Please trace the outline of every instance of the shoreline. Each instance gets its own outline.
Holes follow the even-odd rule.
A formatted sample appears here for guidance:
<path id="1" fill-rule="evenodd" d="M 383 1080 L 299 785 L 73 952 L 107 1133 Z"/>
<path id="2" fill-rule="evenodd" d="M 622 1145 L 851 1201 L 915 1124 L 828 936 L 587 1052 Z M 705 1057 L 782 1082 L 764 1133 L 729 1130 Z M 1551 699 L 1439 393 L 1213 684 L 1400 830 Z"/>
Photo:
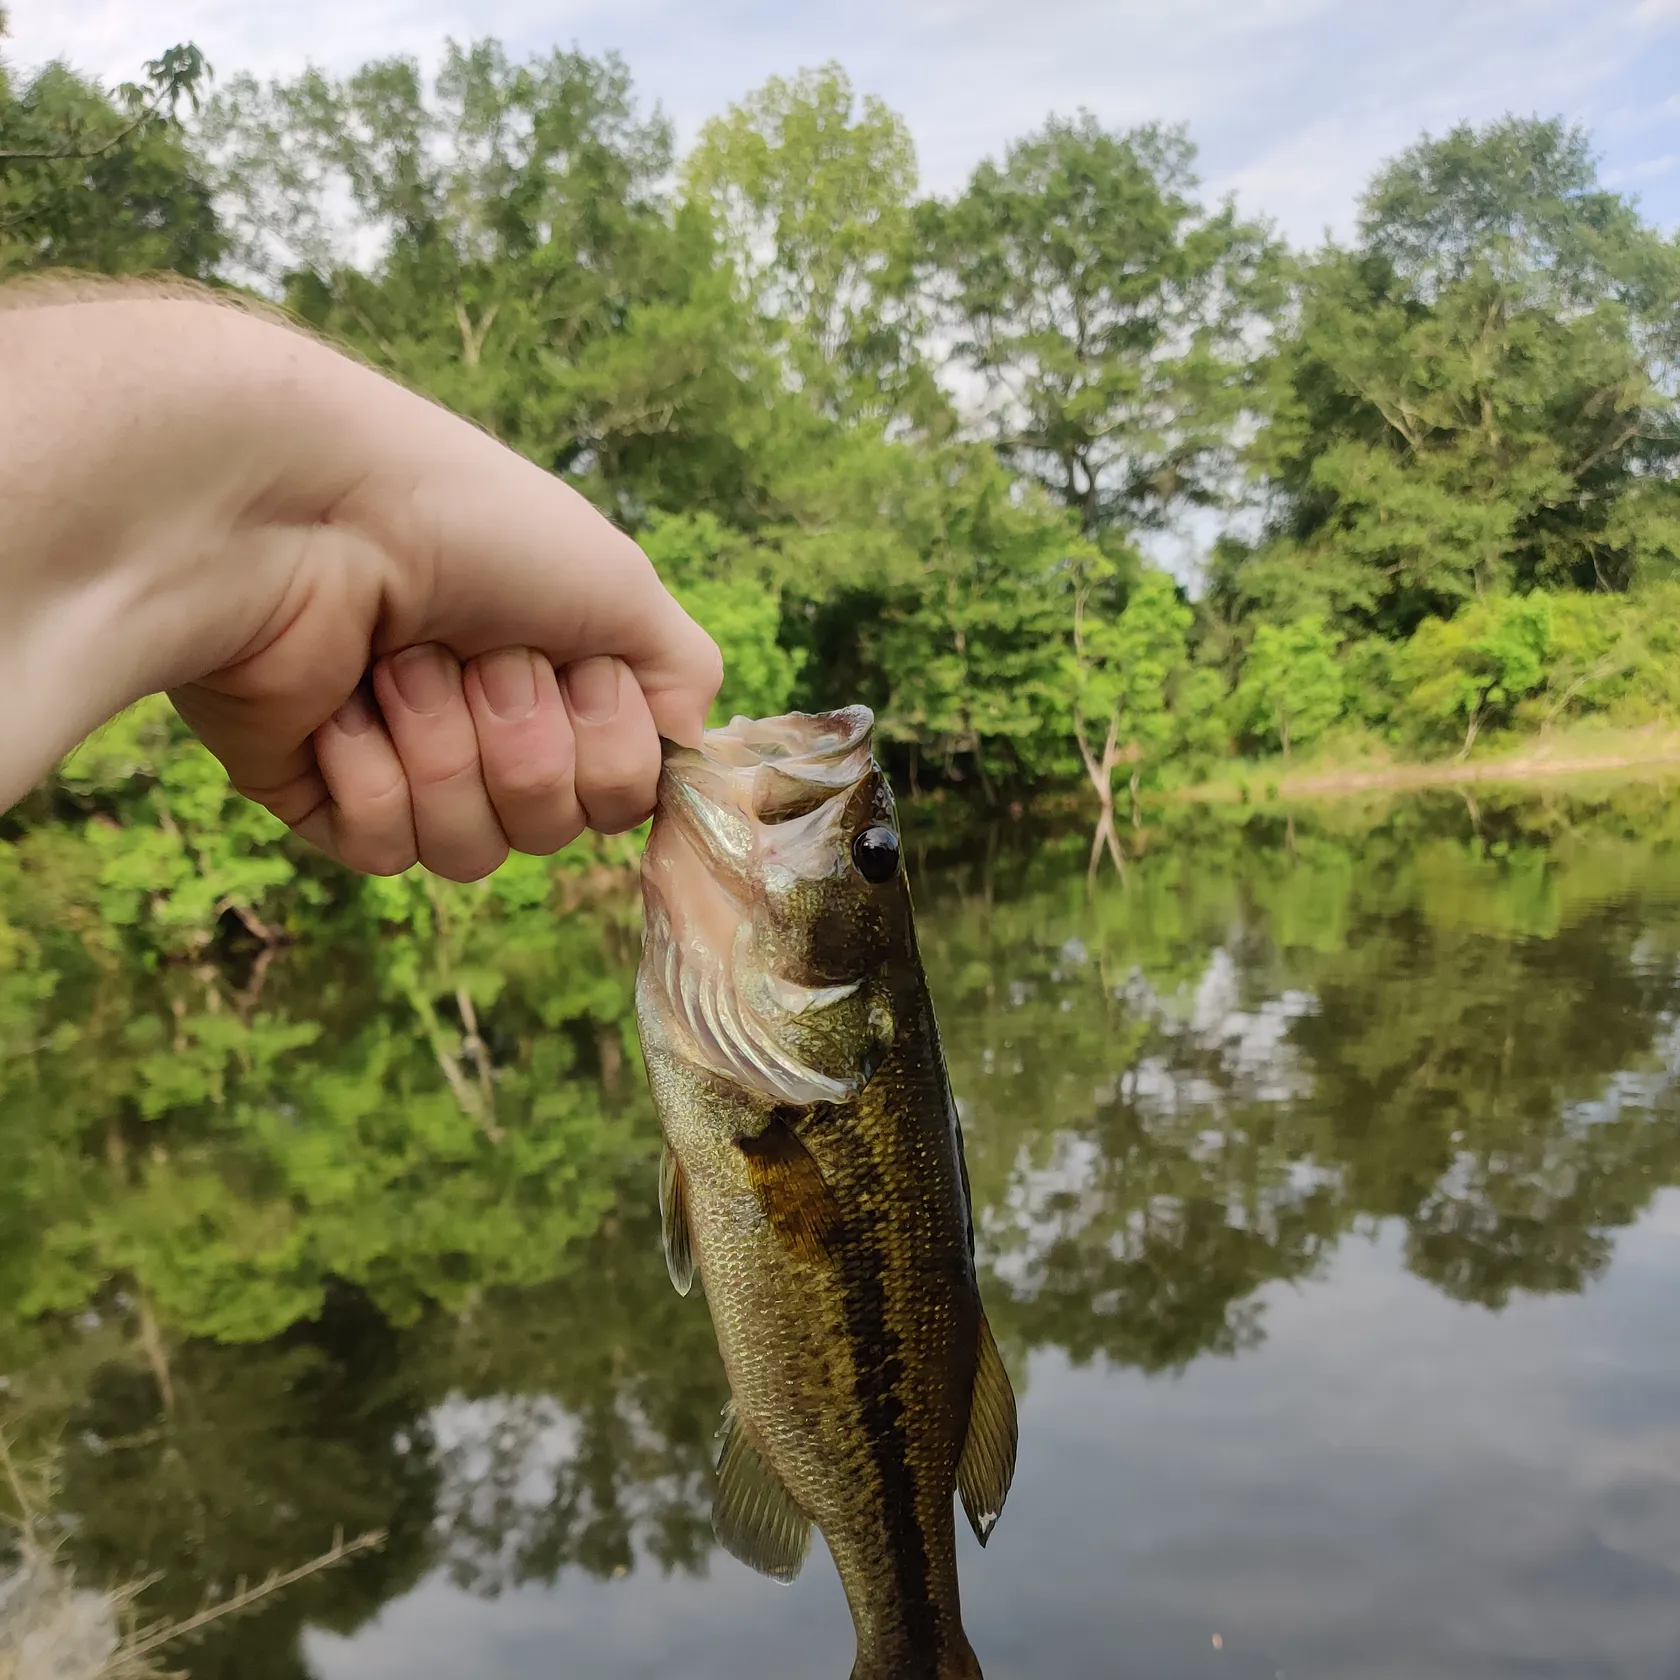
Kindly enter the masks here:
<path id="1" fill-rule="evenodd" d="M 1334 798 L 1368 792 L 1397 791 L 1493 782 L 1524 783 L 1612 774 L 1631 780 L 1680 773 L 1680 733 L 1665 729 L 1635 750 L 1626 736 L 1604 742 L 1609 751 L 1593 754 L 1576 741 L 1555 753 L 1521 751 L 1488 760 L 1395 763 L 1368 767 L 1318 765 L 1296 770 L 1284 769 L 1281 759 L 1255 766 L 1245 775 L 1203 782 L 1175 791 L 1174 799 L 1202 803 L 1272 803 L 1290 798 Z"/>

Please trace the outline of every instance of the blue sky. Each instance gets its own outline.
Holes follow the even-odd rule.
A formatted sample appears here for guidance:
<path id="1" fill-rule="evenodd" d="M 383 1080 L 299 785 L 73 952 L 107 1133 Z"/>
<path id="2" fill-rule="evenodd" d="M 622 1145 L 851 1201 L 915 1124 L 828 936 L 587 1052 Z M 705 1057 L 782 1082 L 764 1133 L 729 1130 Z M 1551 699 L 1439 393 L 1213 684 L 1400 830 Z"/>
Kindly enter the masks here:
<path id="1" fill-rule="evenodd" d="M 116 81 L 174 40 L 195 39 L 219 70 L 285 74 L 312 60 L 337 70 L 397 50 L 433 59 L 446 36 L 498 35 L 515 53 L 562 45 L 623 54 L 645 99 L 662 103 L 686 141 L 705 118 L 769 76 L 835 59 L 910 120 L 928 188 L 954 190 L 975 162 L 1056 112 L 1086 107 L 1111 126 L 1155 119 L 1186 123 L 1201 149 L 1203 179 L 1303 244 L 1350 225 L 1358 192 L 1375 167 L 1424 131 L 1515 112 L 1568 115 L 1593 131 L 1608 182 L 1639 197 L 1648 216 L 1671 230 L 1680 224 L 1680 0 L 1140 0 L 849 0 L 843 4 L 753 0 L 343 0 L 73 0 L 12 0 L 7 58 L 26 65 L 56 56 Z"/>

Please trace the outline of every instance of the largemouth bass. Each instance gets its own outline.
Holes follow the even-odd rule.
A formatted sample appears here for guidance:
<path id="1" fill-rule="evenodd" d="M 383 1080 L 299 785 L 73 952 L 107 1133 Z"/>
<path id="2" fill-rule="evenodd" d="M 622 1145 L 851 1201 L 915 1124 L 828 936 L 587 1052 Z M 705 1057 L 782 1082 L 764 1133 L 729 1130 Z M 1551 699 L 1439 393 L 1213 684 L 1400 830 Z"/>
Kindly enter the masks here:
<path id="1" fill-rule="evenodd" d="M 744 720 L 707 732 L 700 750 L 667 747 L 643 876 L 646 931 L 637 988 L 638 1022 L 665 1142 L 659 1185 L 667 1268 L 681 1293 L 701 1277 L 733 1397 L 723 1420 L 713 1521 L 720 1544 L 749 1565 L 784 1581 L 799 1572 L 814 1524 L 822 1531 L 846 1591 L 858 1638 L 853 1680 L 979 1680 L 981 1671 L 962 1627 L 955 1555 L 954 1492 L 983 1544 L 998 1520 L 1016 1464 L 1016 1401 L 980 1302 L 963 1144 L 916 940 L 892 794 L 872 754 L 873 715 L 857 706 L 833 713 Z"/>

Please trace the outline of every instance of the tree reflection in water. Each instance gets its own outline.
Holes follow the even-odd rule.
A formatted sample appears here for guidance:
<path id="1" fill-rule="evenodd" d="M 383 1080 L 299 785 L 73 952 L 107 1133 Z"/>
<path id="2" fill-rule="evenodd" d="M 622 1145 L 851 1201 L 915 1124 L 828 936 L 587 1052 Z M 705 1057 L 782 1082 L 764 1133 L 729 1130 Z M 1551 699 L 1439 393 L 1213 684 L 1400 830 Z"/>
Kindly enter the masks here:
<path id="1" fill-rule="evenodd" d="M 432 1570 L 486 1596 L 578 1568 L 606 1578 L 640 1567 L 703 1571 L 710 1551 L 710 1455 L 724 1388 L 704 1308 L 671 1292 L 660 1261 L 652 1190 L 655 1134 L 628 1026 L 635 934 L 623 896 L 575 908 L 433 893 L 379 924 L 321 917 L 254 987 L 235 961 L 161 962 L 99 932 L 28 869 L 0 877 L 0 1368 L 11 1426 L 26 1445 L 57 1441 L 69 1556 L 86 1579 L 158 1574 L 147 1608 L 188 1614 L 206 1591 L 306 1560 L 342 1530 L 387 1529 L 386 1547 L 300 1585 L 258 1617 L 213 1629 L 190 1657 L 195 1680 L 304 1680 L 300 1628 L 354 1629 Z M 916 876 L 926 957 L 963 1113 L 990 1312 L 1018 1375 L 1035 1347 L 1162 1372 L 1263 1341 L 1262 1285 L 1314 1277 L 1347 1233 L 1399 1221 L 1407 1267 L 1446 1295 L 1496 1311 L 1518 1294 L 1578 1291 L 1610 1264 L 1616 1237 L 1680 1171 L 1680 1120 L 1672 1084 L 1680 1007 L 1680 813 L 1638 794 L 1618 803 L 1422 801 L 1280 821 L 1194 816 L 1155 834 L 1126 879 L 1088 892 L 1078 838 L 924 861 Z"/>

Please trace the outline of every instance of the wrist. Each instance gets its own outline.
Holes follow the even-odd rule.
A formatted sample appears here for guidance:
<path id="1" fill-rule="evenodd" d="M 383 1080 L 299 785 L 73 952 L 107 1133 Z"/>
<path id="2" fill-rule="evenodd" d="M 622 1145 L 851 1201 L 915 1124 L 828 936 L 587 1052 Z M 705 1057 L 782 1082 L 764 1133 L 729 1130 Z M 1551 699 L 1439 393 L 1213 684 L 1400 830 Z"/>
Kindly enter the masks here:
<path id="1" fill-rule="evenodd" d="M 0 696 L 8 721 L 0 742 L 0 809 L 88 732 L 144 693 L 178 686 L 237 661 L 284 612 L 309 524 L 321 518 L 349 484 L 347 430 L 355 385 L 371 377 L 305 337 L 245 312 L 203 300 L 111 293 L 93 300 L 0 312 L 0 509 Z"/>

